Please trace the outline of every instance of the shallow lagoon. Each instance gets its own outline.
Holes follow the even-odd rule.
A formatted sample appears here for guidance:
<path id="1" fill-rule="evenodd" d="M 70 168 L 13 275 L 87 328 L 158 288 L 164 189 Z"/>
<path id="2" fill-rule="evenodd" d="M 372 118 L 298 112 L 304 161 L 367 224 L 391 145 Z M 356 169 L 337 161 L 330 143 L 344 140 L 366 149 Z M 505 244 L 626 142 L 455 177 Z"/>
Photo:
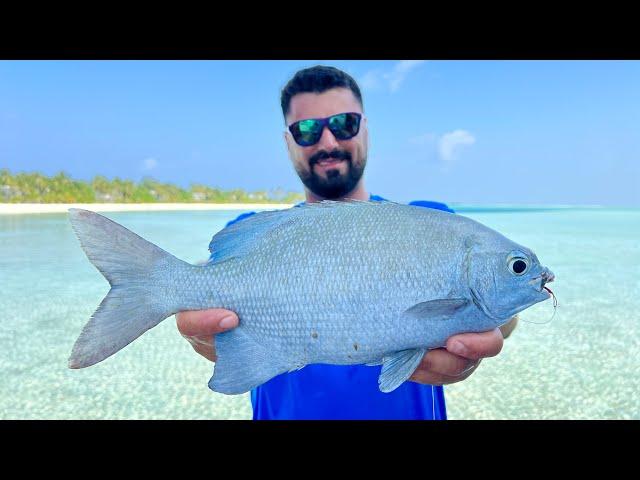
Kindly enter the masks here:
<path id="1" fill-rule="evenodd" d="M 553 312 L 550 301 L 523 312 L 520 324 L 498 357 L 486 359 L 467 381 L 445 387 L 449 419 L 640 419 L 640 267 L 640 209 L 572 209 L 459 207 L 458 212 L 475 219 L 532 248 L 557 276 L 552 286 L 560 304 L 553 320 L 546 324 Z M 196 354 L 178 333 L 173 318 L 167 319 L 110 359 L 85 370 L 70 370 L 65 366 L 72 346 L 82 328 L 108 290 L 108 284 L 86 258 L 64 214 L 0 216 L 0 389 L 0 419 L 242 419 L 252 417 L 248 394 L 230 397 L 212 392 L 207 388 L 213 365 Z M 195 263 L 206 259 L 209 239 L 240 211 L 184 211 L 108 213 L 110 217 L 180 258 Z"/>

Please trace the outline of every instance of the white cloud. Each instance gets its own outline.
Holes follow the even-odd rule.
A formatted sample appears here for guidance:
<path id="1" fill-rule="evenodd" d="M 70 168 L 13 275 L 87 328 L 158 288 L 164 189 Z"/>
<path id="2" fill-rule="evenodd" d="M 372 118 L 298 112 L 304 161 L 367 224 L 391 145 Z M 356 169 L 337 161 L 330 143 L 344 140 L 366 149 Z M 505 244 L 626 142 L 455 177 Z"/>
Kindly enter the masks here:
<path id="1" fill-rule="evenodd" d="M 443 134 L 439 140 L 438 145 L 438 149 L 441 159 L 446 162 L 452 161 L 459 148 L 466 145 L 471 145 L 476 142 L 476 138 L 469 132 L 465 130 L 457 130 Z"/>
<path id="2" fill-rule="evenodd" d="M 388 88 L 391 93 L 397 92 L 409 73 L 417 67 L 426 62 L 423 60 L 404 60 L 396 63 L 391 70 L 384 71 L 380 69 L 370 70 L 361 77 L 359 81 L 360 86 L 365 90 L 378 90 L 384 86 Z"/>
<path id="3" fill-rule="evenodd" d="M 143 170 L 148 171 L 150 171 L 154 169 L 158 166 L 158 161 L 154 158 L 146 158 L 143 162 Z"/>
<path id="4" fill-rule="evenodd" d="M 360 87 L 364 90 L 378 90 L 381 86 L 380 70 L 371 70 L 366 73 L 358 82 Z"/>
<path id="5" fill-rule="evenodd" d="M 409 73 L 424 62 L 423 60 L 405 60 L 397 63 L 394 67 L 392 71 L 385 74 L 382 76 L 387 80 L 391 92 L 396 92 Z"/>

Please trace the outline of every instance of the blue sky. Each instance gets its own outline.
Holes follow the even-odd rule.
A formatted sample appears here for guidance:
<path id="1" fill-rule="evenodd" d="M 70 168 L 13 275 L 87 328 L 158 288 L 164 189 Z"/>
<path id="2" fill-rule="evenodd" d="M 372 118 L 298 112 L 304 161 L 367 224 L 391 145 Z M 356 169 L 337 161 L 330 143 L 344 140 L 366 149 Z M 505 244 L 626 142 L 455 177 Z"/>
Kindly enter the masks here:
<path id="1" fill-rule="evenodd" d="M 282 134 L 284 127 L 279 102 L 280 89 L 298 68 L 324 63 L 344 69 L 361 84 L 370 133 L 370 149 L 365 183 L 371 192 L 399 201 L 422 199 L 469 203 L 588 204 L 640 206 L 640 61 L 311 61 L 0 61 L 0 167 L 16 172 L 38 171 L 51 176 L 61 170 L 78 179 L 89 179 L 98 174 L 138 180 L 145 176 L 185 186 L 195 182 L 225 188 L 303 190 L 288 158 Z"/>

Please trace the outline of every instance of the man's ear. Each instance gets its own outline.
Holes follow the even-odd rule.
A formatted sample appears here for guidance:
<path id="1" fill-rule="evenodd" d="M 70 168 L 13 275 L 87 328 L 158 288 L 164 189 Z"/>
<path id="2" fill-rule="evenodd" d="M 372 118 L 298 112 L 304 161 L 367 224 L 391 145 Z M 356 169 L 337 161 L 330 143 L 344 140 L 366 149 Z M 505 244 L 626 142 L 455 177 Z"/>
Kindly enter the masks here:
<path id="1" fill-rule="evenodd" d="M 364 129 L 365 141 L 365 143 L 367 147 L 367 149 L 371 146 L 369 145 L 368 126 L 368 120 L 366 116 L 363 119 L 363 125 L 360 127 Z"/>

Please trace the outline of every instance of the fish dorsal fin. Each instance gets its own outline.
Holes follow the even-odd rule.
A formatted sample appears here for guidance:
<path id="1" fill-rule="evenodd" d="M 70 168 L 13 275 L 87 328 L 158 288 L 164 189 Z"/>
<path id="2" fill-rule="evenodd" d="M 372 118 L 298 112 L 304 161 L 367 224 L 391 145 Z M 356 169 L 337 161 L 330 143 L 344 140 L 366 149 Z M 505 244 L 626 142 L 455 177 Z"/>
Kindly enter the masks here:
<path id="1" fill-rule="evenodd" d="M 427 349 L 411 349 L 409 350 L 399 351 L 384 357 L 381 372 L 378 383 L 380 391 L 387 393 L 391 392 L 397 388 L 410 377 L 419 365 Z"/>
<path id="2" fill-rule="evenodd" d="M 319 202 L 301 204 L 288 209 L 258 212 L 227 227 L 214 235 L 209 245 L 211 256 L 210 261 L 217 263 L 231 258 L 244 256 L 252 250 L 267 234 L 278 232 L 284 228 L 304 219 L 311 221 L 316 216 L 330 214 L 330 212 L 342 209 L 353 209 L 394 204 L 394 202 L 384 201 L 363 201 L 350 199 L 342 201 L 335 201 L 327 200 Z"/>
<path id="3" fill-rule="evenodd" d="M 296 217 L 289 212 L 294 209 L 287 210 L 265 211 L 257 213 L 239 221 L 225 228 L 214 235 L 209 245 L 209 250 L 211 254 L 210 261 L 217 263 L 231 258 L 244 256 L 254 248 L 259 240 L 263 238 L 267 233 L 284 225 Z"/>

